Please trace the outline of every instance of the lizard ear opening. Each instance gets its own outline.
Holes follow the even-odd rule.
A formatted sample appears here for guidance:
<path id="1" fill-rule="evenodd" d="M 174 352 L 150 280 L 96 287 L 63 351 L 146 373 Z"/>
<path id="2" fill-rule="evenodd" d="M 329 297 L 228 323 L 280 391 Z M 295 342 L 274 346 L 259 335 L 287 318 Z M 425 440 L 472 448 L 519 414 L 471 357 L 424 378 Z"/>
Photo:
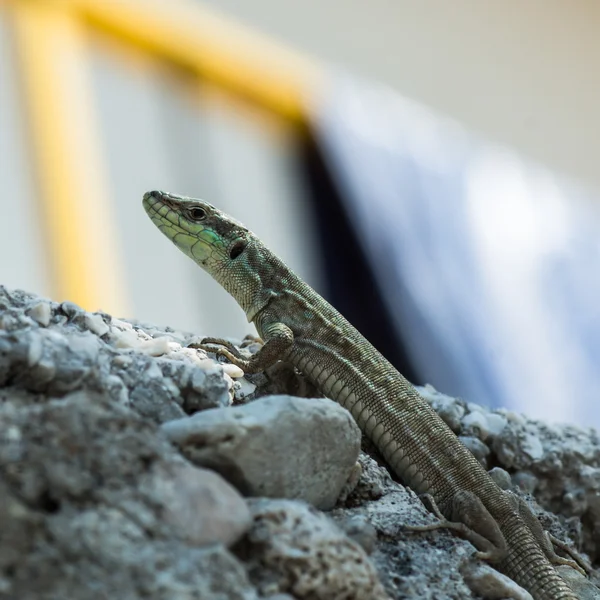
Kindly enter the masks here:
<path id="1" fill-rule="evenodd" d="M 231 260 L 233 260 L 239 256 L 244 250 L 246 248 L 247 242 L 243 240 L 238 240 L 232 247 L 230 250 L 229 256 Z"/>

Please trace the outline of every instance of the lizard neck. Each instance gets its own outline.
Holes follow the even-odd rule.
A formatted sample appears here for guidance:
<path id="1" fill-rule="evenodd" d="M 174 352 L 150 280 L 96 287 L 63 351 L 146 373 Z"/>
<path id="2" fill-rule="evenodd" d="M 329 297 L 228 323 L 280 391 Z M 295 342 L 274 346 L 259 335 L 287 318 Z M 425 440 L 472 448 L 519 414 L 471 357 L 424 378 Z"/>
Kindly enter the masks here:
<path id="1" fill-rule="evenodd" d="M 276 290 L 286 290 L 286 277 L 293 276 L 288 267 L 260 242 L 253 240 L 246 248 L 243 254 L 232 260 L 222 269 L 212 275 L 233 297 L 245 312 L 249 322 L 255 321 L 259 313 L 279 294 Z"/>

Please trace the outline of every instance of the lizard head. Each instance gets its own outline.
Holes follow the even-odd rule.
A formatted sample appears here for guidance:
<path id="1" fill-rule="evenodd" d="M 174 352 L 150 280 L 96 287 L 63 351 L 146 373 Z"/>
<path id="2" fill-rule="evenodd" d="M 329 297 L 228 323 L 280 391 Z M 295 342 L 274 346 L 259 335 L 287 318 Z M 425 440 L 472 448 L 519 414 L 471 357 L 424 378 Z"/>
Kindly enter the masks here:
<path id="1" fill-rule="evenodd" d="M 152 191 L 144 194 L 143 205 L 147 213 L 156 226 L 182 251 L 213 276 L 220 270 L 225 268 L 243 252 L 253 236 L 244 226 L 208 203 L 198 199 L 184 197 L 160 191 Z"/>
<path id="2" fill-rule="evenodd" d="M 150 191 L 143 195 L 143 206 L 153 223 L 181 250 L 198 264 L 231 293 L 245 310 L 249 310 L 257 292 L 262 288 L 258 267 L 263 261 L 260 255 L 261 245 L 254 234 L 234 219 L 210 204 L 201 200 L 158 191 Z"/>

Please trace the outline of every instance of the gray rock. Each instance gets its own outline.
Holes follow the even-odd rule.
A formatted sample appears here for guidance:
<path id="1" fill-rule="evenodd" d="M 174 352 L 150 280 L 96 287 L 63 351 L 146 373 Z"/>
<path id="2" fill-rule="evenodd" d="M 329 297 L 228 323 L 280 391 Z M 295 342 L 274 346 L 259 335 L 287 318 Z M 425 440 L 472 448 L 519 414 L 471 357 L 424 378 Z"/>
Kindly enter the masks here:
<path id="1" fill-rule="evenodd" d="M 474 594 L 487 600 L 501 600 L 510 598 L 516 600 L 533 600 L 532 595 L 509 578 L 500 573 L 486 564 L 476 563 L 467 563 L 461 571 L 465 581 Z"/>
<path id="2" fill-rule="evenodd" d="M 432 385 L 426 385 L 417 388 L 420 394 L 434 409 L 449 427 L 457 434 L 461 431 L 461 420 L 465 413 L 465 408 L 464 403 L 455 398 L 440 393 Z"/>
<path id="3" fill-rule="evenodd" d="M 83 314 L 85 311 L 79 306 L 75 303 L 70 301 L 65 301 L 60 304 L 60 308 L 65 315 L 69 318 L 72 318 L 79 315 Z"/>
<path id="4" fill-rule="evenodd" d="M 462 422 L 463 427 L 468 431 L 472 431 L 482 442 L 485 442 L 489 436 L 489 428 L 486 414 L 477 407 L 477 410 L 473 410 L 463 417 Z"/>
<path id="5" fill-rule="evenodd" d="M 39 324 L 45 327 L 49 325 L 52 314 L 52 311 L 50 303 L 44 300 L 37 302 L 33 303 L 27 310 L 27 314 Z"/>
<path id="6" fill-rule="evenodd" d="M 489 474 L 499 487 L 504 490 L 509 490 L 513 487 L 513 482 L 511 477 L 509 473 L 505 470 L 499 467 L 493 467 L 489 472 Z"/>
<path id="7" fill-rule="evenodd" d="M 356 542 L 369 554 L 373 553 L 377 540 L 377 532 L 375 528 L 371 523 L 366 515 L 355 514 L 347 518 L 337 521 L 338 524 L 348 537 Z"/>
<path id="8" fill-rule="evenodd" d="M 185 463 L 156 468 L 150 483 L 149 494 L 157 499 L 163 506 L 163 521 L 172 528 L 173 535 L 197 546 L 205 546 L 215 544 L 232 545 L 249 529 L 251 520 L 250 513 L 245 501 L 235 489 L 220 476 L 212 471 L 195 467 Z"/>
<path id="9" fill-rule="evenodd" d="M 488 446 L 478 438 L 470 436 L 459 436 L 459 440 L 465 445 L 484 467 L 487 468 L 487 459 L 490 454 L 490 450 Z"/>
<path id="10" fill-rule="evenodd" d="M 179 598 L 255 600 L 256 596 L 242 566 L 220 543 L 233 544 L 250 525 L 249 511 L 237 492 L 214 473 L 199 470 L 185 462 L 158 432 L 155 425 L 101 396 L 80 392 L 42 404 L 17 407 L 8 402 L 0 407 L 0 572 L 0 597 L 23 599 L 95 598 Z M 201 547 L 211 543 L 209 551 Z"/>
<path id="11" fill-rule="evenodd" d="M 559 565 L 557 568 L 560 574 L 571 587 L 579 600 L 600 600 L 600 589 L 594 583 L 580 573 L 569 567 Z"/>
<path id="12" fill-rule="evenodd" d="M 287 396 L 269 396 L 243 406 L 204 411 L 189 418 L 164 423 L 162 430 L 169 440 L 177 445 L 185 456 L 195 464 L 215 469 L 246 495 L 301 499 L 325 510 L 333 507 L 354 468 L 360 448 L 360 431 L 348 412 L 336 403 L 325 399 L 304 399 Z"/>
<path id="13" fill-rule="evenodd" d="M 250 578 L 262 595 L 289 593 L 296 599 L 319 600 L 382 600 L 388 597 L 378 580 L 376 570 L 364 551 L 358 544 L 351 540 L 326 517 L 307 505 L 296 501 L 259 499 L 249 501 L 253 519 L 253 526 L 248 534 L 236 548 L 236 554 L 249 565 Z"/>
<path id="14" fill-rule="evenodd" d="M 6 334 L 0 333 L 0 385 L 10 379 L 12 384 L 21 386 L 30 391 L 60 395 L 82 387 L 98 360 L 100 348 L 97 337 L 89 333 L 72 333 L 67 336 L 52 329 L 38 328 L 29 330 L 18 335 L 14 333 Z"/>

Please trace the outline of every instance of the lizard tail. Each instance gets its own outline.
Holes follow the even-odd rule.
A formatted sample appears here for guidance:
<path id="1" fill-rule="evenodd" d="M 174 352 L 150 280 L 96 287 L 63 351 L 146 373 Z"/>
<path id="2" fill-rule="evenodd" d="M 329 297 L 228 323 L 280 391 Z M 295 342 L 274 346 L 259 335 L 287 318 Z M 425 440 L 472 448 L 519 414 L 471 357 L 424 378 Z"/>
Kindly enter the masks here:
<path id="1" fill-rule="evenodd" d="M 579 600 L 570 587 L 561 577 L 547 558 L 527 526 L 516 514 L 509 522 L 504 524 L 501 528 L 506 539 L 510 540 L 508 553 L 498 566 L 500 570 L 530 592 L 535 600 Z"/>

